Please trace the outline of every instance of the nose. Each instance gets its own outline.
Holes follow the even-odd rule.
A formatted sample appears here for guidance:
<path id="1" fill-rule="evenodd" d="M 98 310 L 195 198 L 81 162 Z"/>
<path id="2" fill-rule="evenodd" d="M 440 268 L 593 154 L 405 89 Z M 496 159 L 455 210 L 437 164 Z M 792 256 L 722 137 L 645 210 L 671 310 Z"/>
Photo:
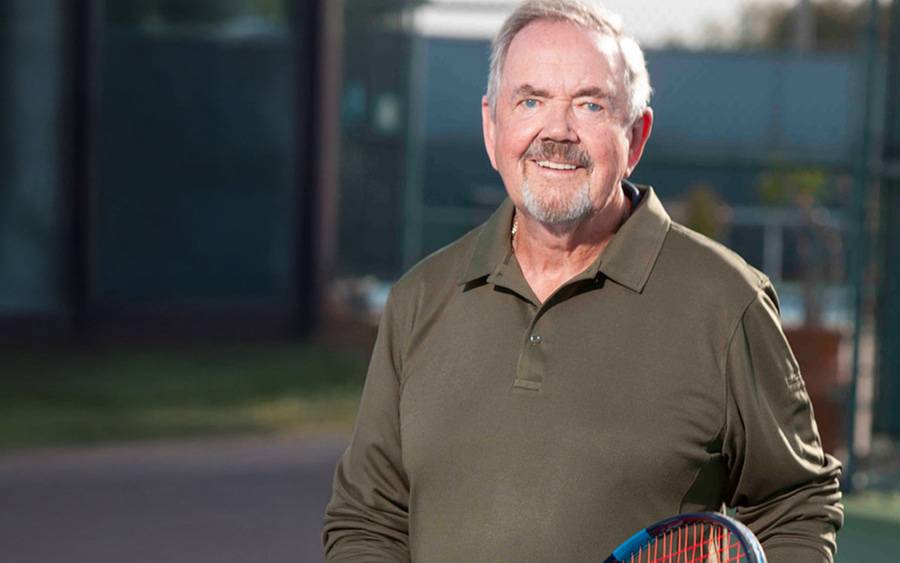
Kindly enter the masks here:
<path id="1" fill-rule="evenodd" d="M 542 133 L 542 138 L 562 142 L 578 142 L 578 137 L 573 126 L 573 117 L 571 105 L 563 103 L 557 103 L 548 108 L 546 112 L 546 119 Z"/>

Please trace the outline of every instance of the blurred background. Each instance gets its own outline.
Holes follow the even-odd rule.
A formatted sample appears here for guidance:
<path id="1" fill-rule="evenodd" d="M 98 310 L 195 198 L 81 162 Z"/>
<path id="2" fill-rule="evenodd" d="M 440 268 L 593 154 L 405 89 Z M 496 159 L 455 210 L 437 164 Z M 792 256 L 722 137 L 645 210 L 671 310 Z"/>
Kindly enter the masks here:
<path id="1" fill-rule="evenodd" d="M 504 198 L 503 186 L 484 155 L 480 121 L 490 39 L 516 2 L 503 0 L 1 0 L 0 17 L 0 549 L 3 561 L 319 561 L 318 531 L 334 464 L 347 440 L 380 312 L 392 282 L 418 260 L 481 223 Z M 645 50 L 654 91 L 655 129 L 633 180 L 654 186 L 673 218 L 732 247 L 771 278 L 779 292 L 783 322 L 807 382 L 825 447 L 844 461 L 848 524 L 839 537 L 839 561 L 892 561 L 900 542 L 900 9 L 879 0 L 607 0 Z"/>

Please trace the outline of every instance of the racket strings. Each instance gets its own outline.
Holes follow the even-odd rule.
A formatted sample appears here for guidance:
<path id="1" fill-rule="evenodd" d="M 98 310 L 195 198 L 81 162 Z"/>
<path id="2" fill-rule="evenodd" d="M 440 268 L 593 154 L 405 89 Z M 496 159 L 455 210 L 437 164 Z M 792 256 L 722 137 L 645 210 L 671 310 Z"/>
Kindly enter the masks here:
<path id="1" fill-rule="evenodd" d="M 741 541 L 726 528 L 703 522 L 704 523 L 686 523 L 668 530 L 644 546 L 636 553 L 630 556 L 629 563 L 745 563 L 748 559 Z"/>

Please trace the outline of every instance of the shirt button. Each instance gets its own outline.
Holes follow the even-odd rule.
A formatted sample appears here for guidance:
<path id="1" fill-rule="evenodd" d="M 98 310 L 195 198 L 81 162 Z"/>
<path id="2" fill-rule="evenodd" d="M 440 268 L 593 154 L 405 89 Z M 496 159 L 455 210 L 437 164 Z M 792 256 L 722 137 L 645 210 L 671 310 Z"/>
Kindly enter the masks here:
<path id="1" fill-rule="evenodd" d="M 532 335 L 529 340 L 532 345 L 536 345 L 540 343 L 542 341 L 542 337 L 538 335 Z"/>

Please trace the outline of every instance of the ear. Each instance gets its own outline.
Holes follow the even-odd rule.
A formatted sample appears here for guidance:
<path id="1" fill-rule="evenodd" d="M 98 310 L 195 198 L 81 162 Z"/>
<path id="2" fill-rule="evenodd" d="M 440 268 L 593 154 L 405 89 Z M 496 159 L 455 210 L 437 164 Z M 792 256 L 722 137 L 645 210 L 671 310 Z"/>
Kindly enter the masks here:
<path id="1" fill-rule="evenodd" d="M 497 171 L 497 167 L 495 157 L 495 126 L 494 119 L 491 112 L 487 97 L 483 95 L 482 100 L 482 117 L 483 135 L 486 151 L 492 166 Z"/>
<path id="2" fill-rule="evenodd" d="M 653 113 L 652 108 L 648 107 L 643 111 L 640 117 L 633 122 L 629 131 L 630 136 L 628 162 L 628 166 L 626 170 L 626 177 L 630 176 L 640 160 L 644 149 L 652 131 L 653 119 Z"/>

